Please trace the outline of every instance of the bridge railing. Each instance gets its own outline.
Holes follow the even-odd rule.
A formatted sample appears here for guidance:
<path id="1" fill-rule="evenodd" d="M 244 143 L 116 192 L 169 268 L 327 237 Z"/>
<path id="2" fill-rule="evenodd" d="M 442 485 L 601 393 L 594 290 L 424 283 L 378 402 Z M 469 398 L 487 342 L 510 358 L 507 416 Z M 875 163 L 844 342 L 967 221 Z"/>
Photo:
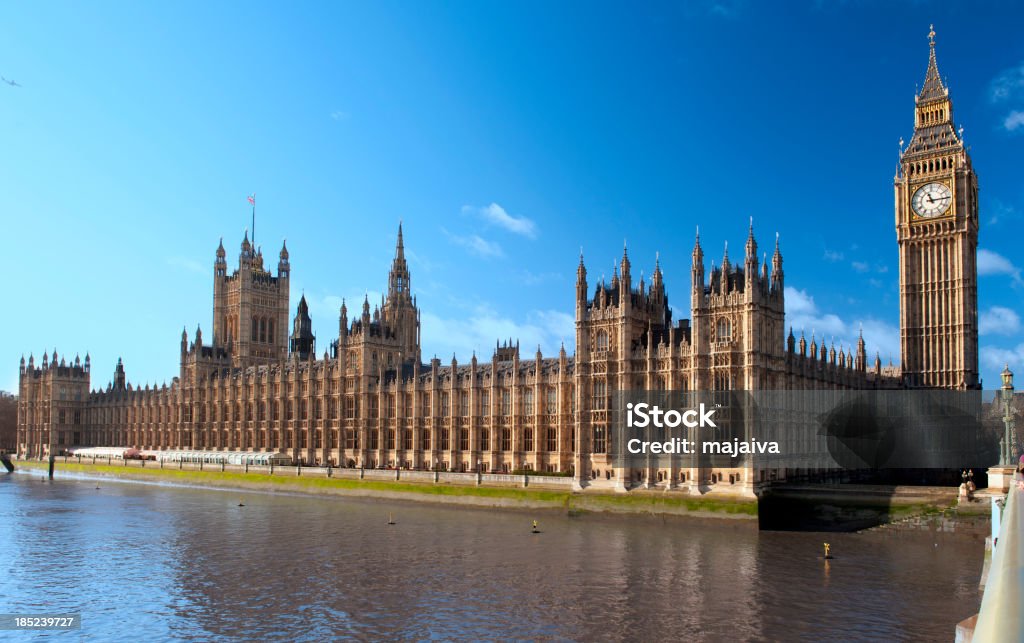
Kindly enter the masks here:
<path id="1" fill-rule="evenodd" d="M 1021 608 L 1024 603 L 1024 505 L 1024 494 L 1022 478 L 1019 474 L 1011 486 L 1004 505 L 998 539 L 993 552 L 989 574 L 973 636 L 973 641 L 1024 641 L 1024 612 Z"/>

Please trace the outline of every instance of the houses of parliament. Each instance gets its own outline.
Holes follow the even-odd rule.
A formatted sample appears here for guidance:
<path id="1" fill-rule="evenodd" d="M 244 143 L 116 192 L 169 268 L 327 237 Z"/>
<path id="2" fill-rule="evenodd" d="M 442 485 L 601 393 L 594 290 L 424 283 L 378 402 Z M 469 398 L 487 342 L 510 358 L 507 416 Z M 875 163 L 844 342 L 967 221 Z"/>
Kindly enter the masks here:
<path id="1" fill-rule="evenodd" d="M 846 352 L 815 338 L 797 337 L 785 327 L 784 266 L 778 238 L 763 254 L 751 224 L 741 256 L 725 256 L 709 270 L 699 236 L 691 251 L 690 319 L 673 320 L 661 266 L 656 263 L 648 281 L 637 279 L 625 248 L 611 281 L 591 281 L 581 255 L 575 277 L 575 353 L 524 353 L 516 342 L 496 345 L 489 359 L 423 361 L 420 320 L 400 224 L 385 295 L 378 304 L 366 300 L 354 311 L 341 304 L 336 337 L 317 343 L 304 296 L 289 324 L 291 259 L 287 247 L 281 247 L 275 273 L 246 235 L 232 269 L 222 243 L 213 262 L 213 327 L 181 335 L 179 372 L 170 385 L 132 387 L 120 359 L 106 388 L 93 390 L 91 360 L 50 355 L 21 359 L 17 444 L 22 456 L 37 457 L 78 445 L 173 449 L 281 452 L 304 464 L 491 472 L 533 471 L 572 474 L 581 487 L 642 479 L 655 485 L 706 490 L 727 480 L 747 485 L 766 473 L 748 467 L 700 470 L 679 466 L 636 474 L 614 466 L 610 407 L 613 392 L 631 389 L 709 391 L 746 390 L 845 390 L 912 388 L 973 389 L 979 387 L 976 253 L 978 233 L 977 179 L 961 135 L 954 127 L 952 101 L 938 71 L 932 31 L 925 79 L 914 105 L 914 131 L 894 177 L 896 237 L 899 255 L 901 365 L 883 368 L 877 356 L 867 356 L 863 337 Z"/>

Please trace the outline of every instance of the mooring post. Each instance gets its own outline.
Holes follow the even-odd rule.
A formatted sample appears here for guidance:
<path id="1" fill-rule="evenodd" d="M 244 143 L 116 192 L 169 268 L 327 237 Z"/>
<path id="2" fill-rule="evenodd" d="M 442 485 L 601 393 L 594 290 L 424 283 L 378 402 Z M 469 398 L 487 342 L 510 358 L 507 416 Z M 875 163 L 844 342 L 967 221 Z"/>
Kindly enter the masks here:
<path id="1" fill-rule="evenodd" d="M 52 480 L 54 476 L 55 461 L 55 457 L 51 451 L 49 457 L 48 476 L 49 480 Z"/>

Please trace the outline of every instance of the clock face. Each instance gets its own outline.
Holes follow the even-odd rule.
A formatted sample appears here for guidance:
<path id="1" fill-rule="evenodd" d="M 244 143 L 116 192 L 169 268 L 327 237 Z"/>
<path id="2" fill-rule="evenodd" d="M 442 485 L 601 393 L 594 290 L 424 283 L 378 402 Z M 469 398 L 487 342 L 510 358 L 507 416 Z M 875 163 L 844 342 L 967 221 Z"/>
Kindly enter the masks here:
<path id="1" fill-rule="evenodd" d="M 912 207 L 915 213 L 921 217 L 928 218 L 940 216 L 948 210 L 952 201 L 951 189 L 943 183 L 933 182 L 920 187 L 914 194 L 912 198 Z"/>

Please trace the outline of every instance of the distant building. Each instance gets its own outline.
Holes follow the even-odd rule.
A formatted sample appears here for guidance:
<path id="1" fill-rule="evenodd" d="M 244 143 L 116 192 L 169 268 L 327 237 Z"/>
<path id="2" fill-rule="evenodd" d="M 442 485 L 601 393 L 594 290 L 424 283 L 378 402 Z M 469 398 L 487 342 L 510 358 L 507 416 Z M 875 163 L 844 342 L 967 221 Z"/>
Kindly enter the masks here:
<path id="1" fill-rule="evenodd" d="M 11 394 L 0 390 L 0 450 L 10 452 L 16 452 L 17 436 L 17 424 L 18 402 L 17 396 Z"/>
<path id="2" fill-rule="evenodd" d="M 154 449 L 177 448 L 284 452 L 302 462 L 353 466 L 500 472 L 522 471 L 571 472 L 581 485 L 678 486 L 700 491 L 727 480 L 748 490 L 769 472 L 737 468 L 670 468 L 639 471 L 612 466 L 609 404 L 614 391 L 634 389 L 706 391 L 753 390 L 823 390 L 923 387 L 970 389 L 978 387 L 976 250 L 978 223 L 976 178 L 961 137 L 953 130 L 951 102 L 938 74 L 933 40 L 924 84 L 915 104 L 915 131 L 895 178 L 897 236 L 900 260 L 902 369 L 867 357 L 862 336 L 846 349 L 785 329 L 783 257 L 777 237 L 769 257 L 759 252 L 752 224 L 737 264 L 724 252 L 720 264 L 708 270 L 699 236 L 691 253 L 690 319 L 674 322 L 660 264 L 656 261 L 649 281 L 634 279 L 632 263 L 625 248 L 610 281 L 590 282 L 582 255 L 578 264 L 575 295 L 576 341 L 574 354 L 522 354 L 518 342 L 498 343 L 487 362 L 473 356 L 469 363 L 422 361 L 419 308 L 412 292 L 401 224 L 384 298 L 372 306 L 367 298 L 351 320 L 346 303 L 340 307 L 338 333 L 318 358 L 307 303 L 301 298 L 290 336 L 286 335 L 291 267 L 287 247 L 281 247 L 276 275 L 265 269 L 262 252 L 243 239 L 237 267 L 229 276 L 223 243 L 217 248 L 214 266 L 213 333 L 207 344 L 201 331 L 181 336 L 179 373 L 169 386 L 131 386 L 120 359 L 108 387 L 90 392 L 91 363 L 44 355 L 39 366 L 31 356 L 21 365 L 18 449 L 30 457 L 75 445 L 120 445 Z"/>

